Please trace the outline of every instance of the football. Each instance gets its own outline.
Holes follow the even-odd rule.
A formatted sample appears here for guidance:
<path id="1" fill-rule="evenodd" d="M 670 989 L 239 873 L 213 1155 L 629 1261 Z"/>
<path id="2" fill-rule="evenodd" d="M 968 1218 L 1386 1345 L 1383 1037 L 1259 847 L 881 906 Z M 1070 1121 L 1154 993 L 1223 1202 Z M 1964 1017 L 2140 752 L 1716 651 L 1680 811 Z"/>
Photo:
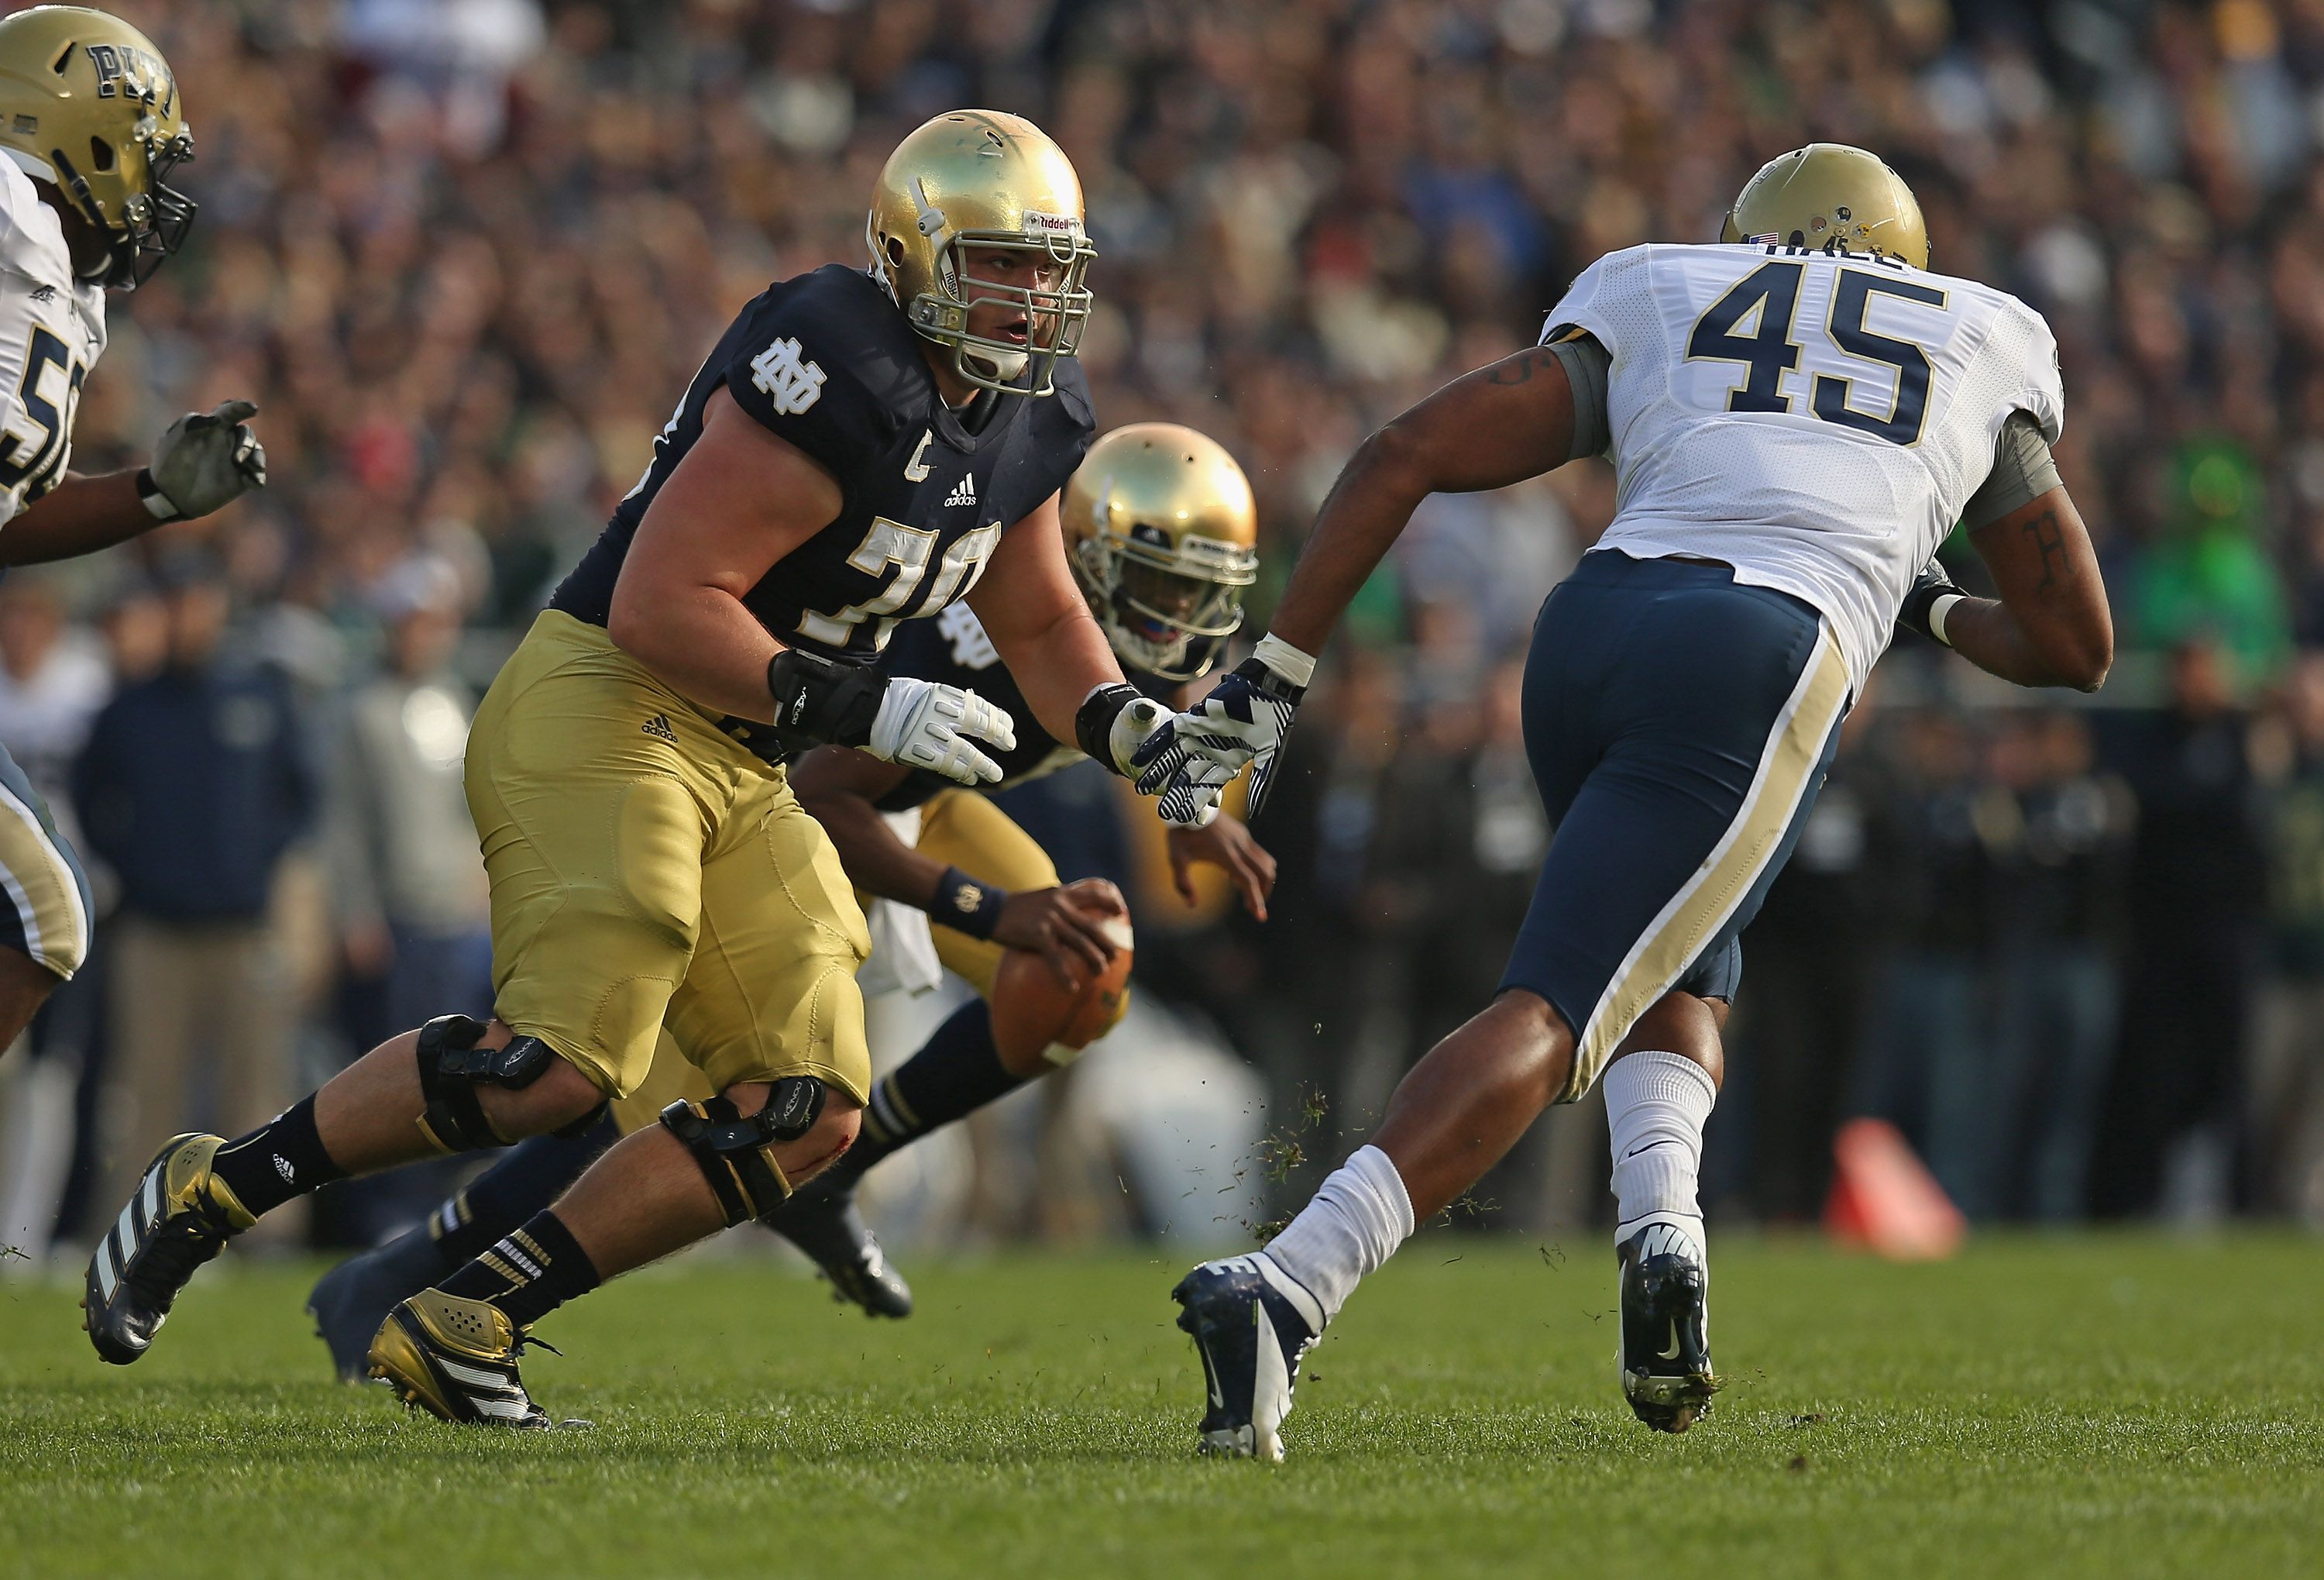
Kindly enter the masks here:
<path id="1" fill-rule="evenodd" d="M 1091 976 L 1078 974 L 1072 990 L 1061 985 L 1042 956 L 1031 950 L 1006 949 L 995 976 L 991 1005 L 996 1041 L 1005 1053 L 1060 1045 L 1079 1050 L 1097 1037 L 1115 1018 L 1132 968 L 1133 932 L 1127 915 L 1107 915 L 1102 929 L 1116 949 L 1104 970 Z M 1084 885 L 1068 884 L 1067 894 L 1073 894 Z"/>

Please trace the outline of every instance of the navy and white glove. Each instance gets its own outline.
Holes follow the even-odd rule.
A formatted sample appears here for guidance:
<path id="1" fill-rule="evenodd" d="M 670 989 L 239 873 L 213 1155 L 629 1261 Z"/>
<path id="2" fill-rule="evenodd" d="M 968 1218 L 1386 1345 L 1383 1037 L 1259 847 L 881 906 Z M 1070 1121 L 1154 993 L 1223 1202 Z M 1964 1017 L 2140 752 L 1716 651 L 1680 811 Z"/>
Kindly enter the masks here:
<path id="1" fill-rule="evenodd" d="M 253 402 L 235 400 L 223 402 L 208 414 L 187 412 L 168 427 L 156 446 L 150 466 L 138 480 L 140 494 L 151 514 L 162 521 L 199 518 L 212 513 L 249 490 L 266 485 L 264 449 L 245 421 L 259 410 Z"/>
<path id="2" fill-rule="evenodd" d="M 1313 675 L 1315 659 L 1271 635 L 1262 638 L 1252 656 L 1222 679 L 1197 706 L 1169 719 L 1138 748 L 1132 762 L 1140 770 L 1136 789 L 1159 798 L 1162 820 L 1176 827 L 1202 827 L 1215 817 L 1222 790 L 1247 765 L 1251 769 L 1248 814 L 1255 818 L 1272 783 L 1281 748 Z"/>
<path id="3" fill-rule="evenodd" d="M 1953 581 L 1940 562 L 1932 559 L 1919 575 L 1905 597 L 1895 621 L 1898 625 L 1949 647 L 1952 645 L 1945 633 L 1945 622 L 1952 608 L 1969 596 Z"/>
<path id="4" fill-rule="evenodd" d="M 1097 686 L 1085 698 L 1075 716 L 1075 739 L 1084 755 L 1135 783 L 1139 778 L 1144 746 L 1167 731 L 1176 716 L 1161 703 L 1139 693 L 1134 686 L 1120 682 Z M 1207 812 L 1190 810 L 1194 827 L 1205 825 L 1217 814 L 1214 804 Z"/>

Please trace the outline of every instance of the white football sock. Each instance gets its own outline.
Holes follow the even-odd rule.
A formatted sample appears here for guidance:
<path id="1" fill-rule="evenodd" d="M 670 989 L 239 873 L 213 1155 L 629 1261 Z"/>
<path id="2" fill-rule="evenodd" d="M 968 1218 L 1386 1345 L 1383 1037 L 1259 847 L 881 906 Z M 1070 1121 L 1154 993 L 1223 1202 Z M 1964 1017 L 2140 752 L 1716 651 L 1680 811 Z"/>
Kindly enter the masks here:
<path id="1" fill-rule="evenodd" d="M 1376 1147 L 1366 1145 L 1326 1179 L 1309 1204 L 1259 1255 L 1315 1298 L 1326 1323 L 1335 1317 L 1360 1279 L 1379 1268 L 1414 1231 L 1414 1215 L 1406 1188 L 1390 1159 Z"/>
<path id="2" fill-rule="evenodd" d="M 1698 1178 L 1703 1129 L 1716 1102 L 1717 1089 L 1702 1065 L 1672 1052 L 1638 1051 L 1614 1061 L 1602 1079 L 1613 1160 L 1611 1185 L 1618 1201 L 1617 1241 L 1627 1238 L 1648 1220 L 1682 1220 L 1700 1242 L 1702 1225 L 1698 1196 Z"/>

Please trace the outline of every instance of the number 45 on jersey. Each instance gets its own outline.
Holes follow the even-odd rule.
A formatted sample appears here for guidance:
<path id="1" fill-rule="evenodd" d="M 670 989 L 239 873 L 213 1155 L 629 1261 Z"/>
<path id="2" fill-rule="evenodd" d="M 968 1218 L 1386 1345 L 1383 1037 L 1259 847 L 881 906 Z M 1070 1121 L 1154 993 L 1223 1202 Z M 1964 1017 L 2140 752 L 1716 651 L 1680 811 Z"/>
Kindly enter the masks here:
<path id="1" fill-rule="evenodd" d="M 1776 258 L 1755 270 L 1702 311 L 1687 340 L 1687 360 L 1739 363 L 1748 371 L 1727 398 L 1726 410 L 1738 412 L 1792 412 L 1794 398 L 1783 388 L 1786 374 L 1808 374 L 1808 408 L 1812 416 L 1906 447 L 1919 442 L 1927 417 L 1932 368 L 1925 345 L 1942 341 L 1950 329 L 1933 325 L 1925 343 L 1874 329 L 1869 320 L 1885 310 L 1894 328 L 1908 327 L 1914 315 L 1948 309 L 1946 291 L 1877 271 L 1873 264 L 1833 270 L 1829 310 L 1821 322 L 1798 323 L 1807 264 Z M 1894 370 L 1886 377 L 1870 376 L 1867 363 Z"/>

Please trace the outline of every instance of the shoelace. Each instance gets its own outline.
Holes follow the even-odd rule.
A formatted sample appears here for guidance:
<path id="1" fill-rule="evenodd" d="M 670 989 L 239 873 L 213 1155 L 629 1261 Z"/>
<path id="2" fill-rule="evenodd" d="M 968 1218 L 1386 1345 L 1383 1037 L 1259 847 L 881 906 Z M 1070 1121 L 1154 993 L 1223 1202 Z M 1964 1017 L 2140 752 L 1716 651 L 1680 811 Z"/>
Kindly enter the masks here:
<path id="1" fill-rule="evenodd" d="M 198 1202 L 185 1212 L 165 1220 L 157 1229 L 126 1280 L 159 1309 L 167 1310 L 193 1270 L 219 1255 L 231 1232 L 214 1219 L 207 1207 Z"/>

